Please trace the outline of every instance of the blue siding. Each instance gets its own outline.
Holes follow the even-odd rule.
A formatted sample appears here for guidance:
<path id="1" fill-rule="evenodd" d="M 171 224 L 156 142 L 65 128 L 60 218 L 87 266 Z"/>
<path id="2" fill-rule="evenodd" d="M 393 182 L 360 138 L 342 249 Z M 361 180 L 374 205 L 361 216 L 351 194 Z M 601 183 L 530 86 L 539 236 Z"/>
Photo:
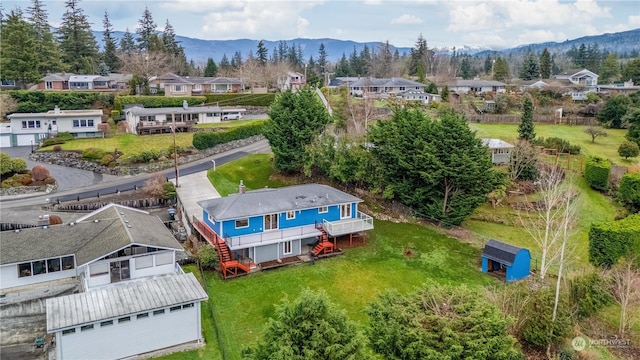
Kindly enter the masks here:
<path id="1" fill-rule="evenodd" d="M 528 276 L 530 272 L 530 262 L 531 260 L 529 251 L 526 249 L 521 249 L 516 255 L 513 265 L 507 268 L 506 281 L 512 281 L 519 280 Z"/>
<path id="2" fill-rule="evenodd" d="M 223 229 L 224 233 L 223 236 L 238 236 L 259 233 L 263 231 L 264 221 L 264 216 L 255 216 L 249 218 L 249 226 L 247 227 L 236 229 L 235 224 L 235 220 L 227 220 L 223 221 Z"/>
<path id="3" fill-rule="evenodd" d="M 203 210 L 203 219 L 206 225 L 210 227 L 216 234 L 220 235 L 221 233 L 221 228 L 220 230 L 221 224 L 222 223 L 218 222 L 212 223 L 209 219 L 208 212 L 207 214 L 206 210 Z"/>

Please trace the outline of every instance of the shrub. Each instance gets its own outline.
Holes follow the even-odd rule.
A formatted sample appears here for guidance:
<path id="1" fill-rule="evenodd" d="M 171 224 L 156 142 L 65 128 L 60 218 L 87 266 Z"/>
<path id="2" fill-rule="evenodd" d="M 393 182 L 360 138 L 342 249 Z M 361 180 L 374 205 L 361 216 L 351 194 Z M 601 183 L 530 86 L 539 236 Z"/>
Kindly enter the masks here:
<path id="1" fill-rule="evenodd" d="M 51 177 L 47 177 L 44 181 L 45 184 L 50 185 L 55 184 L 55 179 Z"/>
<path id="2" fill-rule="evenodd" d="M 171 182 L 168 181 L 163 184 L 163 198 L 169 200 L 175 199 L 177 195 L 175 185 Z"/>
<path id="3" fill-rule="evenodd" d="M 266 107 L 270 106 L 275 101 L 276 93 L 269 93 L 267 94 L 209 94 L 205 95 L 207 103 L 218 103 L 226 105 L 241 106 L 261 106 Z"/>
<path id="4" fill-rule="evenodd" d="M 110 130 L 110 126 L 109 123 L 108 123 L 104 122 L 106 123 L 101 123 L 97 126 L 99 131 L 102 132 L 103 136 L 103 137 L 109 134 Z"/>
<path id="5" fill-rule="evenodd" d="M 611 169 L 611 163 L 606 159 L 599 157 L 596 156 L 587 158 L 585 165 L 585 172 L 584 174 L 585 178 L 591 187 L 597 190 L 603 191 L 608 189 L 608 181 Z"/>
<path id="6" fill-rule="evenodd" d="M 21 182 L 23 186 L 26 186 L 32 183 L 32 178 L 30 174 L 24 174 L 22 177 Z"/>
<path id="7" fill-rule="evenodd" d="M 34 181 L 43 181 L 50 177 L 50 173 L 48 169 L 41 165 L 37 165 L 33 167 L 31 171 L 31 175 Z"/>
<path id="8" fill-rule="evenodd" d="M 82 156 L 84 159 L 96 161 L 102 159 L 105 154 L 105 151 L 101 149 L 95 148 L 89 148 L 82 151 Z"/>
<path id="9" fill-rule="evenodd" d="M 60 145 L 56 145 L 53 147 L 53 151 L 58 152 L 62 150 L 62 147 Z"/>
<path id="10" fill-rule="evenodd" d="M 12 165 L 10 156 L 6 153 L 2 152 L 0 154 L 0 175 L 3 175 L 11 172 L 12 170 Z"/>
<path id="11" fill-rule="evenodd" d="M 216 251 L 212 245 L 206 243 L 199 247 L 197 255 L 199 261 L 201 266 L 206 269 L 212 269 L 218 262 L 218 256 Z"/>
<path id="12" fill-rule="evenodd" d="M 527 304 L 528 308 L 526 312 L 529 316 L 523 323 L 520 336 L 522 340 L 534 346 L 541 348 L 545 348 L 549 345 L 554 345 L 559 343 L 564 336 L 568 334 L 570 330 L 569 311 L 565 300 L 560 297 L 556 321 L 551 321 L 552 317 L 554 302 L 554 294 L 551 290 L 541 289 L 533 292 L 531 301 Z"/>
<path id="13" fill-rule="evenodd" d="M 106 154 L 101 158 L 100 163 L 100 164 L 104 166 L 108 166 L 110 163 L 114 161 L 114 156 L 111 154 Z"/>
<path id="14" fill-rule="evenodd" d="M 617 195 L 617 200 L 631 212 L 635 213 L 640 211 L 640 173 L 637 172 L 633 173 L 628 173 L 623 175 L 619 187 Z"/>
<path id="15" fill-rule="evenodd" d="M 570 285 L 570 298 L 573 304 L 576 308 L 577 315 L 581 317 L 588 317 L 598 312 L 599 310 L 612 303 L 613 300 L 608 290 L 608 284 L 598 273 L 593 273 L 588 275 L 572 279 L 569 283 Z"/>
<path id="16" fill-rule="evenodd" d="M 546 148 L 552 148 L 557 150 L 557 152 L 564 153 L 568 153 L 572 155 L 580 154 L 581 149 L 579 145 L 573 145 L 565 139 L 555 137 L 545 138 L 541 137 L 537 138 L 533 141 L 533 144 L 539 146 L 543 146 Z"/>
<path id="17" fill-rule="evenodd" d="M 633 214 L 621 220 L 615 221 L 592 224 L 589 233 L 589 260 L 594 266 L 609 267 L 613 266 L 622 257 L 640 255 L 640 214 Z"/>
<path id="18" fill-rule="evenodd" d="M 114 94 L 110 93 L 84 92 L 75 91 L 71 92 L 45 92 L 22 90 L 13 90 L 8 92 L 10 96 L 18 102 L 18 107 L 16 111 L 20 113 L 31 112 L 45 112 L 54 109 L 57 104 L 61 109 L 70 110 L 82 110 L 91 109 L 93 105 L 96 101 L 100 101 L 105 106 L 110 107 L 113 102 Z"/>
<path id="19" fill-rule="evenodd" d="M 116 122 L 120 121 L 121 119 L 121 112 L 119 110 L 115 110 L 115 109 L 111 111 L 111 118 Z"/>
<path id="20" fill-rule="evenodd" d="M 248 138 L 252 136 L 258 135 L 263 133 L 265 123 L 259 123 L 257 124 L 251 124 L 222 131 L 208 132 L 199 132 L 194 134 L 193 139 L 193 146 L 197 149 L 201 150 L 213 147 L 219 144 L 221 144 L 236 140 Z"/>
<path id="21" fill-rule="evenodd" d="M 56 137 L 56 138 L 66 140 L 72 140 L 75 138 L 71 133 L 67 132 L 60 132 Z"/>
<path id="22" fill-rule="evenodd" d="M 45 139 L 42 143 L 43 146 L 47 146 L 63 144 L 67 141 L 66 140 L 61 138 L 51 138 L 49 139 Z"/>
<path id="23" fill-rule="evenodd" d="M 618 154 L 626 159 L 630 157 L 637 157 L 640 153 L 640 147 L 634 142 L 629 141 L 625 141 L 619 146 L 618 150 Z"/>
<path id="24" fill-rule="evenodd" d="M 14 173 L 18 173 L 26 170 L 27 168 L 27 164 L 25 160 L 21 158 L 15 158 L 11 160 L 11 164 L 12 170 Z"/>

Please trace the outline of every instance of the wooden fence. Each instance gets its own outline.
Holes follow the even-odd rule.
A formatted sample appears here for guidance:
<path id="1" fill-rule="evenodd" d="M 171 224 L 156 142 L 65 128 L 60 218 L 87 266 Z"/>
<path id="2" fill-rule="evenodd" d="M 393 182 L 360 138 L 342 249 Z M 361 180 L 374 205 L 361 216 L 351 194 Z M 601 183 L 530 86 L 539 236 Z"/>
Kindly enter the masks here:
<path id="1" fill-rule="evenodd" d="M 558 118 L 551 115 L 534 115 L 533 118 L 534 122 L 548 124 L 557 124 L 580 125 L 586 125 L 590 126 L 599 124 L 595 118 L 587 117 L 581 117 L 573 116 Z M 466 117 L 468 122 L 489 123 L 521 123 L 522 119 L 521 116 L 515 115 L 504 115 L 486 114 L 482 115 L 474 114 L 467 114 Z"/>

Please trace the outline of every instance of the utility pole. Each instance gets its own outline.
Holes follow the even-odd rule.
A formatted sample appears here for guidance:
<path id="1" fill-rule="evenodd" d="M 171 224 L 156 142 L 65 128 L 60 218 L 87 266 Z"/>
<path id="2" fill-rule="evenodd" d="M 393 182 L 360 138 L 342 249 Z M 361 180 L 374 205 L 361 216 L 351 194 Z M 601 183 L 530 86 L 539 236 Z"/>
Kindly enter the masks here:
<path id="1" fill-rule="evenodd" d="M 173 138 L 174 156 L 174 160 L 175 178 L 176 182 L 175 186 L 179 188 L 179 176 L 177 158 L 176 134 L 175 121 L 175 113 L 172 113 L 172 124 L 173 122 L 172 128 Z"/>

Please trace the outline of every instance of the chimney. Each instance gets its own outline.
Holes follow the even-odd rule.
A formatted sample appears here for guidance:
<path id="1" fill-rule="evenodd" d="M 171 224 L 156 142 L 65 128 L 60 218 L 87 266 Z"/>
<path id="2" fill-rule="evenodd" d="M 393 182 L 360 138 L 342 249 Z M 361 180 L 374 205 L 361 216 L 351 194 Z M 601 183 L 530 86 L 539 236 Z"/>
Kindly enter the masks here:
<path id="1" fill-rule="evenodd" d="M 244 194 L 246 192 L 246 188 L 244 184 L 243 185 L 243 180 L 240 180 L 239 191 L 240 194 Z"/>
<path id="2" fill-rule="evenodd" d="M 54 112 L 54 114 L 59 115 L 60 113 L 60 109 L 58 105 L 55 105 Z"/>

